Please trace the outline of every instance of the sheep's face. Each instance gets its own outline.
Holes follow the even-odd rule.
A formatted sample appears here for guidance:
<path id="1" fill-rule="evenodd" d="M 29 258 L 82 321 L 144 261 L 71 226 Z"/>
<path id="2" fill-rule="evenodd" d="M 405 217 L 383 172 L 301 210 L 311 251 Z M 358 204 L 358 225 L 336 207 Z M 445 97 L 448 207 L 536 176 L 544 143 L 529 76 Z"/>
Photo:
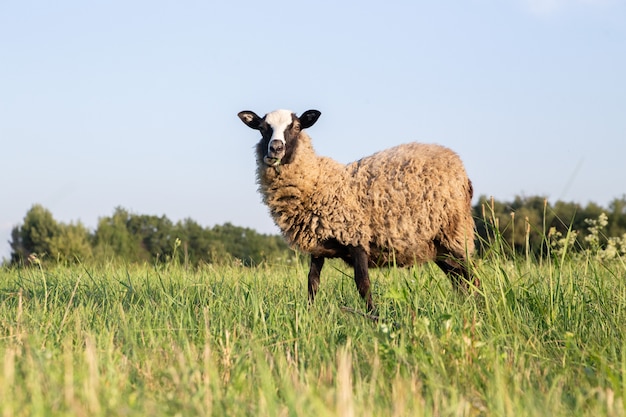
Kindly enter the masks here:
<path id="1" fill-rule="evenodd" d="M 318 110 L 308 110 L 298 117 L 293 112 L 286 110 L 278 110 L 267 114 L 262 118 L 251 111 L 243 111 L 238 114 L 239 118 L 248 126 L 253 129 L 261 131 L 262 137 L 257 146 L 257 151 L 265 164 L 269 166 L 277 166 L 290 163 L 294 151 L 298 143 L 298 138 L 300 131 L 313 125 L 317 120 L 321 114 Z"/>

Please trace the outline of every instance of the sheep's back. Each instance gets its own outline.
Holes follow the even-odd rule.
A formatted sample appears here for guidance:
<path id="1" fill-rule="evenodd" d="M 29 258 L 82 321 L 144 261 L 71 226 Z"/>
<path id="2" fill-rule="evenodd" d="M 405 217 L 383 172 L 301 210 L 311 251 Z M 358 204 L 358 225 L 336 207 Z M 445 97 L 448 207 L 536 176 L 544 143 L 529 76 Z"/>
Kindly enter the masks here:
<path id="1" fill-rule="evenodd" d="M 363 208 L 370 213 L 369 217 L 372 240 L 369 244 L 375 262 L 377 257 L 381 263 L 388 262 L 391 252 L 397 264 L 406 265 L 433 259 L 436 249 L 436 242 L 446 244 L 450 241 L 466 240 L 464 235 L 472 235 L 474 226 L 471 214 L 471 186 L 459 156 L 449 149 L 438 145 L 411 143 L 387 149 L 348 165 L 358 188 Z M 473 251 L 473 239 L 470 246 L 469 251 Z"/>

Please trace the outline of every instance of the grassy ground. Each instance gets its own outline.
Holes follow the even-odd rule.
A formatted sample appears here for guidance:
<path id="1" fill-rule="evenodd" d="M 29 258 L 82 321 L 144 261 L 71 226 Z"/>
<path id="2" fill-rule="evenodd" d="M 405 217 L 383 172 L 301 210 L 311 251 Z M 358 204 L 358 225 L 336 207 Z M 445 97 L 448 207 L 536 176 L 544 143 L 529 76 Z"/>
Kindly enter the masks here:
<path id="1" fill-rule="evenodd" d="M 187 270 L 174 264 L 161 267 L 113 265 L 0 269 L 0 411 L 3 417 L 16 415 L 137 416 L 183 415 L 329 416 L 626 416 L 626 267 L 620 259 L 604 263 L 590 256 L 542 263 L 492 256 L 476 265 L 483 284 L 484 298 L 455 296 L 445 276 L 430 264 L 412 269 L 383 269 L 372 272 L 374 294 L 381 320 L 377 323 L 342 307 L 364 311 L 347 266 L 331 262 L 324 271 L 318 299 L 310 309 L 306 301 L 306 268 L 299 266 L 264 266 L 250 269 L 234 265 Z"/>

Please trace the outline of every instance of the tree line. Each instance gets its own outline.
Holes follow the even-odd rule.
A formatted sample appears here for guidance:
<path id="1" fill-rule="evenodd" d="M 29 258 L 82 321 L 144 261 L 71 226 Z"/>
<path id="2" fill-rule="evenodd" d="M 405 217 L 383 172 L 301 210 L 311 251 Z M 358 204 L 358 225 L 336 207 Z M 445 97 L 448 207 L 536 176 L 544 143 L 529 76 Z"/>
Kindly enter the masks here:
<path id="1" fill-rule="evenodd" d="M 66 224 L 56 221 L 50 211 L 36 203 L 26 214 L 22 223 L 12 229 L 10 244 L 11 252 L 9 263 L 13 265 L 24 265 L 34 262 L 104 262 L 117 259 L 127 262 L 156 263 L 174 261 L 193 266 L 203 263 L 222 263 L 238 260 L 245 265 L 254 265 L 266 262 L 292 262 L 295 256 L 281 236 L 261 234 L 252 229 L 240 227 L 228 223 L 211 227 L 203 227 L 190 218 L 174 223 L 165 216 L 135 214 L 121 207 L 116 208 L 113 214 L 99 219 L 96 229 L 92 231 L 79 222 Z M 546 256 L 552 247 L 568 244 L 571 251 L 601 250 L 605 253 L 626 254 L 626 195 L 615 199 L 605 208 L 593 203 L 582 205 L 578 203 L 558 201 L 552 205 L 545 197 L 515 197 L 513 201 L 503 202 L 482 195 L 473 207 L 473 214 L 475 218 L 479 253 L 484 252 L 496 236 L 509 251 L 531 253 L 535 256 Z"/>
<path id="2" fill-rule="evenodd" d="M 165 216 L 134 214 L 121 207 L 115 209 L 113 215 L 99 218 L 95 231 L 91 231 L 80 222 L 67 224 L 56 221 L 49 210 L 37 204 L 26 213 L 22 224 L 12 229 L 10 244 L 10 265 L 22 265 L 37 262 L 105 262 L 116 259 L 131 263 L 158 263 L 174 261 L 187 265 L 196 266 L 202 263 L 219 264 L 237 259 L 245 265 L 252 265 L 271 260 L 289 262 L 296 255 L 289 248 L 281 236 L 261 234 L 252 229 L 235 226 L 229 223 L 205 228 L 190 218 L 174 223 Z"/>
<path id="3" fill-rule="evenodd" d="M 485 242 L 491 242 L 495 238 L 499 239 L 510 252 L 531 254 L 535 256 L 545 256 L 550 253 L 550 249 L 559 248 L 566 245 L 571 252 L 592 251 L 606 255 L 626 255 L 626 194 L 621 197 L 613 199 L 606 208 L 590 202 L 583 206 L 579 203 L 558 201 L 552 205 L 546 198 L 538 196 L 526 197 L 517 196 L 511 202 L 502 202 L 482 196 L 473 208 L 480 250 L 485 250 Z"/>

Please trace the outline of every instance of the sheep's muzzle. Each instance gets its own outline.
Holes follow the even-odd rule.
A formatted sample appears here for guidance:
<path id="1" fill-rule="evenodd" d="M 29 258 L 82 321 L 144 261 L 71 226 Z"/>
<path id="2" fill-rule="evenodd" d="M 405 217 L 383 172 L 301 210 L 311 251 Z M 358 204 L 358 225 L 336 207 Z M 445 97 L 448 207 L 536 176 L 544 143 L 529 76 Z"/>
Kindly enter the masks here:
<path id="1" fill-rule="evenodd" d="M 281 160 L 280 158 L 274 158 L 267 156 L 265 156 L 263 160 L 266 165 L 275 167 L 279 165 L 280 164 Z"/>
<path id="2" fill-rule="evenodd" d="M 268 146 L 267 154 L 264 158 L 265 164 L 269 166 L 278 166 L 285 154 L 285 143 L 281 140 L 271 140 Z"/>

